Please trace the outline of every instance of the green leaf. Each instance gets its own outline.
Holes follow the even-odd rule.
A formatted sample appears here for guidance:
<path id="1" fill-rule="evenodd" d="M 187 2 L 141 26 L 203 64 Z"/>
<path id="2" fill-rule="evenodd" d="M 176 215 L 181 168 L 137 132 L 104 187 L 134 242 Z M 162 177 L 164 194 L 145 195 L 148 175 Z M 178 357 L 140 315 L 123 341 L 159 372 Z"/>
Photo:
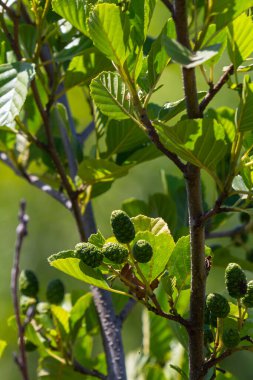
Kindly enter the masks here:
<path id="1" fill-rule="evenodd" d="M 51 305 L 51 310 L 52 314 L 60 324 L 66 334 L 70 333 L 69 332 L 69 316 L 70 316 L 69 312 L 64 309 L 60 306 L 55 305 Z"/>
<path id="2" fill-rule="evenodd" d="M 212 3 L 211 9 L 210 10 L 210 14 L 213 15 L 213 22 L 215 23 L 216 27 L 216 31 L 218 31 L 222 29 L 235 19 L 242 13 L 249 8 L 253 6 L 253 1 L 251 0 L 214 0 Z"/>
<path id="3" fill-rule="evenodd" d="M 0 359 L 2 357 L 5 349 L 7 345 L 7 342 L 3 340 L 0 340 Z"/>
<path id="4" fill-rule="evenodd" d="M 93 244 L 99 248 L 102 248 L 105 243 L 106 240 L 100 231 L 98 229 L 98 232 L 94 234 L 91 234 L 88 240 L 91 244 Z"/>
<path id="5" fill-rule="evenodd" d="M 85 51 L 91 48 L 92 48 L 93 44 L 91 40 L 87 37 L 86 36 L 82 36 L 80 37 L 74 38 L 70 43 L 63 47 L 65 48 L 54 54 L 54 58 L 58 63 L 62 63 L 70 60 L 74 58 L 72 57 L 78 56 L 85 53 Z"/>
<path id="6" fill-rule="evenodd" d="M 110 72 L 102 72 L 99 76 L 92 80 L 90 87 L 92 97 L 95 102 L 97 107 L 101 110 L 102 113 L 108 116 L 112 119 L 120 120 L 132 118 L 132 106 L 131 97 L 126 85 L 118 74 Z"/>
<path id="7" fill-rule="evenodd" d="M 134 217 L 140 214 L 148 215 L 148 207 L 147 203 L 141 200 L 134 198 L 130 198 L 125 200 L 124 200 L 122 204 L 122 210 L 126 212 L 130 217 Z"/>
<path id="8" fill-rule="evenodd" d="M 175 370 L 179 375 L 180 373 L 181 379 L 188 380 L 189 380 L 189 379 L 185 372 L 179 367 L 172 364 L 170 364 L 170 367 Z"/>
<path id="9" fill-rule="evenodd" d="M 68 250 L 64 251 L 61 251 L 55 254 L 53 254 L 48 258 L 48 262 L 50 263 L 56 260 L 60 259 L 75 258 L 75 251 L 73 250 Z"/>
<path id="10" fill-rule="evenodd" d="M 138 240 L 141 239 L 147 240 L 151 245 L 153 249 L 153 255 L 151 261 L 145 264 L 139 264 L 140 267 L 146 279 L 151 282 L 161 274 L 164 270 L 168 262 L 171 253 L 174 247 L 174 241 L 172 235 L 171 235 L 167 225 L 162 218 L 150 218 L 143 215 L 138 216 L 131 219 L 134 224 L 135 228 L 136 234 L 133 244 Z"/>
<path id="11" fill-rule="evenodd" d="M 220 107 L 215 109 L 209 109 L 206 114 L 205 116 L 207 117 L 214 118 L 216 119 L 218 123 L 222 125 L 226 132 L 226 136 L 227 136 L 229 142 L 232 143 L 234 140 L 236 132 L 235 121 L 235 113 L 234 109 L 227 107 Z"/>
<path id="12" fill-rule="evenodd" d="M 205 47 L 204 50 L 200 50 L 196 52 L 192 52 L 182 45 L 177 41 L 164 36 L 163 39 L 163 43 L 167 52 L 168 56 L 172 58 L 176 62 L 182 65 L 186 68 L 193 68 L 200 65 L 214 57 L 218 53 L 221 46 L 220 44 L 216 44 L 211 46 Z"/>
<path id="13" fill-rule="evenodd" d="M 27 58 L 31 58 L 33 55 L 36 44 L 37 38 L 37 30 L 35 26 L 33 25 L 25 24 L 21 24 L 19 27 L 19 42 L 24 55 Z"/>
<path id="14" fill-rule="evenodd" d="M 123 176 L 127 174 L 130 167 L 130 165 L 120 166 L 108 160 L 102 159 L 87 159 L 81 162 L 79 167 L 78 174 L 82 180 L 86 182 L 91 185 L 101 182 L 109 182 Z"/>
<path id="15" fill-rule="evenodd" d="M 176 287 L 178 291 L 185 290 L 190 287 L 191 266 L 190 257 L 190 240 L 189 236 L 184 236 L 179 239 L 176 244 L 170 257 L 168 264 L 169 271 L 169 275 L 176 278 Z"/>
<path id="16" fill-rule="evenodd" d="M 144 367 L 145 379 L 146 380 L 166 380 L 167 378 L 164 373 L 163 369 L 157 364 L 148 364 Z"/>
<path id="17" fill-rule="evenodd" d="M 17 62 L 10 64 L 5 64 L 0 66 L 0 126 L 11 124 L 15 118 L 19 114 L 25 101 L 28 91 L 29 86 L 31 81 L 35 76 L 35 72 L 34 65 L 26 62 Z"/>
<path id="18" fill-rule="evenodd" d="M 70 313 L 69 322 L 72 331 L 73 331 L 79 322 L 83 319 L 85 315 L 85 311 L 88 309 L 91 304 L 92 300 L 92 294 L 90 293 L 88 293 L 78 299 L 75 304 L 72 308 Z"/>
<path id="19" fill-rule="evenodd" d="M 163 143 L 168 149 L 178 154 L 183 159 L 192 163 L 201 168 L 207 170 L 210 174 L 215 176 L 214 171 L 216 166 L 226 153 L 227 148 L 226 135 L 223 126 L 217 123 L 215 119 L 205 118 L 207 119 L 183 120 L 172 127 L 156 125 L 156 128 Z"/>
<path id="20" fill-rule="evenodd" d="M 114 290 L 109 287 L 103 276 L 102 273 L 99 269 L 89 267 L 83 263 L 79 259 L 73 258 L 67 258 L 63 259 L 54 259 L 53 261 L 49 261 L 51 266 L 71 276 L 88 284 L 104 289 L 112 291 Z"/>
<path id="21" fill-rule="evenodd" d="M 148 74 L 150 87 L 153 88 L 158 81 L 163 71 L 171 59 L 168 55 L 163 44 L 164 35 L 169 38 L 176 38 L 175 26 L 173 20 L 169 19 L 166 24 L 161 33 L 158 37 L 153 43 L 150 50 L 148 57 Z"/>
<path id="22" fill-rule="evenodd" d="M 244 132 L 249 131 L 253 129 L 253 106 L 252 108 L 253 100 L 253 83 L 250 82 L 250 78 L 247 76 L 244 77 L 242 96 L 239 106 L 236 113 L 236 123 L 237 127 L 240 132 Z"/>
<path id="23" fill-rule="evenodd" d="M 150 336 L 150 354 L 157 359 L 158 362 L 166 362 L 170 355 L 171 347 L 171 341 L 172 335 L 169 326 L 168 320 L 162 319 L 159 316 L 149 313 Z"/>
<path id="24" fill-rule="evenodd" d="M 156 0 L 131 0 L 130 4 L 128 9 L 131 26 L 131 38 L 133 42 L 139 46 L 142 46 L 144 43 L 147 35 L 148 29 L 153 12 L 155 6 Z"/>
<path id="25" fill-rule="evenodd" d="M 146 134 L 130 119 L 126 119 L 128 120 L 123 120 L 119 122 L 112 120 L 109 124 L 107 128 L 106 136 L 107 154 L 111 155 L 129 151 L 133 151 L 137 147 L 143 147 L 146 143 L 150 141 Z"/>
<path id="26" fill-rule="evenodd" d="M 159 114 L 158 119 L 162 121 L 168 121 L 177 115 L 182 112 L 186 109 L 186 101 L 184 97 L 183 99 L 177 100 L 179 101 L 165 103 L 161 109 L 160 110 Z M 197 93 L 198 99 L 200 100 L 205 96 L 206 92 L 205 91 L 201 91 Z"/>
<path id="27" fill-rule="evenodd" d="M 114 4 L 105 4 L 97 4 L 90 14 L 88 22 L 89 32 L 95 46 L 104 54 L 111 60 L 115 62 L 116 65 L 123 66 L 128 54 L 127 47 L 127 33 L 124 33 L 124 28 L 128 29 L 128 22 L 126 13 L 120 13 L 120 7 Z"/>
<path id="28" fill-rule="evenodd" d="M 80 380 L 80 375 L 79 373 L 74 371 L 72 367 L 52 358 L 48 357 L 41 359 L 40 364 L 38 370 L 38 379 L 49 380 Z"/>
<path id="29" fill-rule="evenodd" d="M 228 50 L 231 60 L 234 66 L 236 70 L 244 60 L 250 56 L 253 51 L 253 24 L 251 16 L 246 16 L 246 14 L 243 14 L 235 20 L 228 28 L 229 31 L 228 36 Z"/>
<path id="30" fill-rule="evenodd" d="M 95 47 L 88 49 L 81 55 L 74 57 L 70 63 L 66 73 L 65 82 L 65 88 L 68 89 L 77 85 L 84 84 L 89 84 L 91 80 L 104 70 L 109 70 L 113 68 L 111 62 L 105 58 L 103 54 L 99 52 Z"/>
<path id="31" fill-rule="evenodd" d="M 86 20 L 92 7 L 92 5 L 96 3 L 96 0 L 89 0 L 88 2 L 83 0 L 52 0 L 52 6 L 54 11 L 69 22 L 82 33 L 87 34 L 87 29 Z"/>
<path id="32" fill-rule="evenodd" d="M 175 228 L 177 223 L 177 214 L 175 200 L 172 200 L 169 195 L 161 193 L 155 193 L 149 197 L 149 215 L 152 217 L 158 217 L 158 216 L 164 219 L 168 225 L 170 229 L 170 230 L 174 231 Z"/>

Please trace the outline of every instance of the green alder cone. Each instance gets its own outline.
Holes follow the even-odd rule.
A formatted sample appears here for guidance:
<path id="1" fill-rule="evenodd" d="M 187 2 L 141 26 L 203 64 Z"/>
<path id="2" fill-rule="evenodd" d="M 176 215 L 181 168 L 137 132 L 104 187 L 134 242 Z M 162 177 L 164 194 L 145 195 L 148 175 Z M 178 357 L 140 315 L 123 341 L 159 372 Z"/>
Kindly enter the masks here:
<path id="1" fill-rule="evenodd" d="M 246 276 L 244 272 L 238 264 L 234 263 L 229 263 L 225 271 L 225 281 L 226 287 L 230 296 L 237 299 L 240 298 L 245 295 L 245 294 L 247 290 L 247 283 Z"/>
<path id="2" fill-rule="evenodd" d="M 36 298 L 28 297 L 24 295 L 21 295 L 19 302 L 20 302 L 20 307 L 21 313 L 25 315 L 29 307 L 35 305 L 37 303 L 37 299 Z"/>
<path id="3" fill-rule="evenodd" d="M 55 305 L 61 304 L 64 298 L 65 290 L 63 282 L 59 279 L 55 279 L 51 281 L 50 281 L 47 287 L 46 294 L 47 301 L 52 304 L 57 304 Z"/>
<path id="4" fill-rule="evenodd" d="M 224 318 L 228 315 L 230 311 L 230 307 L 228 301 L 224 297 L 219 294 L 215 293 L 210 293 L 207 297 L 206 299 L 206 303 L 207 307 L 211 313 L 213 318 Z"/>
<path id="5" fill-rule="evenodd" d="M 111 215 L 111 225 L 113 233 L 118 241 L 121 243 L 128 243 L 132 241 L 134 239 L 135 235 L 135 229 L 133 224 L 130 218 L 124 211 L 120 210 L 114 210 Z"/>
<path id="6" fill-rule="evenodd" d="M 146 263 L 150 261 L 152 257 L 153 253 L 153 251 L 152 247 L 147 241 L 143 240 L 139 240 L 134 244 L 133 249 L 133 255 L 136 260 L 137 261 L 141 263 Z"/>
<path id="7" fill-rule="evenodd" d="M 128 255 L 128 250 L 123 246 L 117 243 L 109 243 L 111 242 L 107 243 L 103 246 L 103 252 L 105 257 L 111 261 L 115 263 L 120 264 L 124 263 L 127 259 Z"/>
<path id="8" fill-rule="evenodd" d="M 37 277 L 32 270 L 24 270 L 20 273 L 19 282 L 19 287 L 21 294 L 22 294 L 28 297 L 36 298 L 37 295 L 39 290 L 39 285 Z"/>
<path id="9" fill-rule="evenodd" d="M 253 280 L 251 281 L 249 281 L 247 285 L 247 291 L 245 295 L 242 299 L 243 304 L 248 308 L 253 308 Z"/>
<path id="10" fill-rule="evenodd" d="M 84 263 L 89 266 L 93 268 L 100 266 L 103 260 L 103 254 L 101 250 L 97 247 L 94 245 L 90 243 L 78 243 L 75 247 L 75 253 L 77 258 L 78 258 Z"/>

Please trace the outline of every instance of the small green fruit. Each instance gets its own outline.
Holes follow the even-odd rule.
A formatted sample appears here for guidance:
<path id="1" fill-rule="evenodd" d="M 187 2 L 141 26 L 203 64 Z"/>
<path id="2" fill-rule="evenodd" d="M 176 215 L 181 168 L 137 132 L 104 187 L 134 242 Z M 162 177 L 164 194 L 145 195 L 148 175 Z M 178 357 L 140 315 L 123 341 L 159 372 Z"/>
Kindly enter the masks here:
<path id="1" fill-rule="evenodd" d="M 247 290 L 247 283 L 246 276 L 244 272 L 238 264 L 234 263 L 230 263 L 227 267 L 225 271 L 225 281 L 226 287 L 230 296 L 237 299 L 240 298 L 245 295 L 245 294 Z"/>
<path id="2" fill-rule="evenodd" d="M 130 218 L 124 211 L 120 210 L 114 210 L 111 215 L 111 226 L 114 234 L 117 240 L 121 243 L 128 243 L 132 241 L 134 239 L 135 235 L 135 229 L 133 224 Z"/>
<path id="3" fill-rule="evenodd" d="M 207 296 L 206 301 L 207 308 L 208 308 L 214 318 L 224 318 L 228 315 L 230 311 L 230 307 L 228 301 L 224 297 L 219 294 L 215 293 L 212 293 Z"/>
<path id="4" fill-rule="evenodd" d="M 50 281 L 47 287 L 46 294 L 47 301 L 52 304 L 61 304 L 64 298 L 65 290 L 64 285 L 60 279 L 55 279 L 51 281 Z"/>
<path id="5" fill-rule="evenodd" d="M 133 249 L 133 255 L 136 260 L 137 261 L 141 263 L 146 263 L 150 261 L 152 257 L 153 253 L 153 251 L 152 247 L 147 241 L 143 240 L 139 240 L 134 244 Z"/>
<path id="6" fill-rule="evenodd" d="M 106 243 L 103 247 L 103 252 L 105 257 L 111 261 L 115 263 L 120 264 L 124 263 L 127 259 L 128 255 L 128 250 L 123 246 L 117 243 L 113 243 L 109 242 L 110 243 Z"/>
<path id="7" fill-rule="evenodd" d="M 80 243 L 75 246 L 75 253 L 77 258 L 78 258 L 84 263 L 89 266 L 93 268 L 100 266 L 103 260 L 103 256 L 102 252 L 99 248 L 94 245 L 90 243 Z"/>
<path id="8" fill-rule="evenodd" d="M 32 270 L 24 270 L 20 273 L 19 282 L 19 286 L 20 292 L 24 295 L 28 297 L 36 298 L 37 295 L 39 290 L 39 285 L 37 277 Z"/>
<path id="9" fill-rule="evenodd" d="M 247 285 L 247 291 L 245 295 L 242 300 L 243 304 L 248 308 L 253 308 L 253 280 L 251 281 L 249 281 Z"/>

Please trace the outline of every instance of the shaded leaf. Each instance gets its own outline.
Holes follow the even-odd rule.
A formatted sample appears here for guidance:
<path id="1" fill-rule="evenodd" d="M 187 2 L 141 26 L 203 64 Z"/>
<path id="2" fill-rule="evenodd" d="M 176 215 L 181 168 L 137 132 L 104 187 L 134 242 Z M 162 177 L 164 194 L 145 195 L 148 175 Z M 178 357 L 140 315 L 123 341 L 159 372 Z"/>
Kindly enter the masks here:
<path id="1" fill-rule="evenodd" d="M 242 96 L 239 106 L 236 113 L 236 124 L 239 131 L 242 132 L 249 131 L 253 129 L 253 106 L 252 108 L 253 100 L 253 83 L 251 83 L 250 78 L 247 76 L 244 77 Z"/>
<path id="2" fill-rule="evenodd" d="M 64 309 L 60 306 L 56 305 L 51 305 L 51 311 L 53 315 L 57 320 L 60 324 L 66 334 L 70 333 L 69 332 L 69 312 Z"/>
<path id="3" fill-rule="evenodd" d="M 99 52 L 95 47 L 85 50 L 84 55 L 79 55 L 73 58 L 68 67 L 65 78 L 65 87 L 70 88 L 80 84 L 89 84 L 91 80 L 104 70 L 108 70 L 113 68 L 111 62 L 105 58 L 103 54 Z"/>
<path id="4" fill-rule="evenodd" d="M 214 57 L 218 53 L 221 46 L 220 44 L 216 44 L 211 46 L 205 47 L 204 50 L 200 50 L 194 53 L 189 50 L 177 41 L 163 36 L 163 42 L 168 55 L 170 57 L 176 62 L 182 65 L 186 68 L 193 68 L 200 65 Z"/>
<path id="5" fill-rule="evenodd" d="M 126 212 L 130 217 L 134 217 L 140 214 L 148 215 L 148 207 L 147 203 L 141 200 L 134 198 L 130 198 L 125 200 L 124 200 L 122 204 L 122 210 Z"/>
<path id="6" fill-rule="evenodd" d="M 179 101 L 165 103 L 160 110 L 158 117 L 158 119 L 163 121 L 167 121 L 171 119 L 177 115 L 182 112 L 186 109 L 186 101 L 184 97 L 183 99 L 177 100 Z M 200 100 L 205 96 L 206 92 L 202 91 L 197 94 L 199 100 Z"/>
<path id="7" fill-rule="evenodd" d="M 179 239 L 176 244 L 170 257 L 168 264 L 168 268 L 170 276 L 176 277 L 176 287 L 179 293 L 182 290 L 188 289 L 190 286 L 191 267 L 190 256 L 190 240 L 189 236 L 184 236 Z"/>
<path id="8" fill-rule="evenodd" d="M 130 167 L 130 165 L 120 166 L 108 160 L 98 159 L 87 159 L 83 160 L 79 167 L 78 174 L 82 180 L 92 185 L 99 182 L 109 182 L 123 176 L 127 174 Z"/>

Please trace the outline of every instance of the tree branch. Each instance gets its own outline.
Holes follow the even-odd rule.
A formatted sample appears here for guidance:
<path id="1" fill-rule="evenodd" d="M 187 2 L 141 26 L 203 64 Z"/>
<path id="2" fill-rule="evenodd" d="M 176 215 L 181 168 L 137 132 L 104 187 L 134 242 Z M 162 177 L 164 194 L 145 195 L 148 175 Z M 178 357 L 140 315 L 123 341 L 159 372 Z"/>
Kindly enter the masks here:
<path id="1" fill-rule="evenodd" d="M 30 175 L 24 172 L 19 171 L 12 163 L 10 159 L 8 157 L 5 152 L 0 152 L 0 161 L 1 161 L 7 166 L 18 176 L 24 179 L 30 183 L 32 185 L 37 188 L 46 193 L 56 200 L 69 210 L 71 210 L 72 206 L 70 200 L 61 193 L 57 191 L 47 184 L 41 181 L 38 177 L 34 175 Z"/>
<path id="2" fill-rule="evenodd" d="M 202 115 L 204 111 L 208 105 L 215 96 L 220 90 L 223 86 L 229 79 L 230 77 L 234 72 L 234 66 L 231 64 L 226 71 L 221 77 L 217 83 L 211 88 L 210 88 L 208 92 L 204 98 L 201 102 L 199 106 L 199 108 Z"/>
<path id="3" fill-rule="evenodd" d="M 103 375 L 102 373 L 98 371 L 93 369 L 94 370 L 88 369 L 86 368 L 81 365 L 78 361 L 74 360 L 73 363 L 73 367 L 75 371 L 79 373 L 84 375 L 88 375 L 94 377 L 98 378 L 96 379 L 106 380 L 108 379 L 107 376 Z"/>
<path id="4" fill-rule="evenodd" d="M 13 302 L 15 316 L 18 329 L 19 345 L 20 356 L 15 355 L 15 360 L 19 367 L 22 374 L 23 380 L 29 380 L 25 348 L 24 332 L 24 328 L 21 321 L 19 306 L 18 291 L 18 282 L 20 269 L 19 268 L 19 264 L 22 245 L 24 239 L 27 234 L 27 229 L 28 217 L 25 212 L 26 205 L 25 201 L 20 201 L 19 219 L 19 223 L 16 231 L 17 237 L 15 247 L 15 251 L 13 265 L 11 273 L 11 287 Z"/>
<path id="5" fill-rule="evenodd" d="M 204 334 L 203 330 L 204 322 L 205 291 L 206 281 L 204 246 L 205 241 L 204 228 L 200 223 L 203 213 L 200 169 L 188 163 L 185 175 L 186 182 L 189 217 L 191 256 L 191 283 L 190 306 L 190 321 L 191 329 L 189 333 L 189 346 L 190 380 L 203 379 L 200 375 L 204 360 Z M 194 69 L 182 68 L 183 75 L 184 89 L 186 101 L 187 114 L 190 119 L 199 118 L 201 115 L 199 109 L 197 94 L 196 78 Z M 191 50 L 188 27 L 186 0 L 175 0 L 175 22 L 178 42 L 187 48 Z"/>
<path id="6" fill-rule="evenodd" d="M 127 318 L 135 306 L 136 305 L 136 301 L 133 299 L 131 298 L 130 297 L 121 311 L 118 315 L 118 319 L 120 324 L 120 326 L 122 326 L 124 322 Z"/>

